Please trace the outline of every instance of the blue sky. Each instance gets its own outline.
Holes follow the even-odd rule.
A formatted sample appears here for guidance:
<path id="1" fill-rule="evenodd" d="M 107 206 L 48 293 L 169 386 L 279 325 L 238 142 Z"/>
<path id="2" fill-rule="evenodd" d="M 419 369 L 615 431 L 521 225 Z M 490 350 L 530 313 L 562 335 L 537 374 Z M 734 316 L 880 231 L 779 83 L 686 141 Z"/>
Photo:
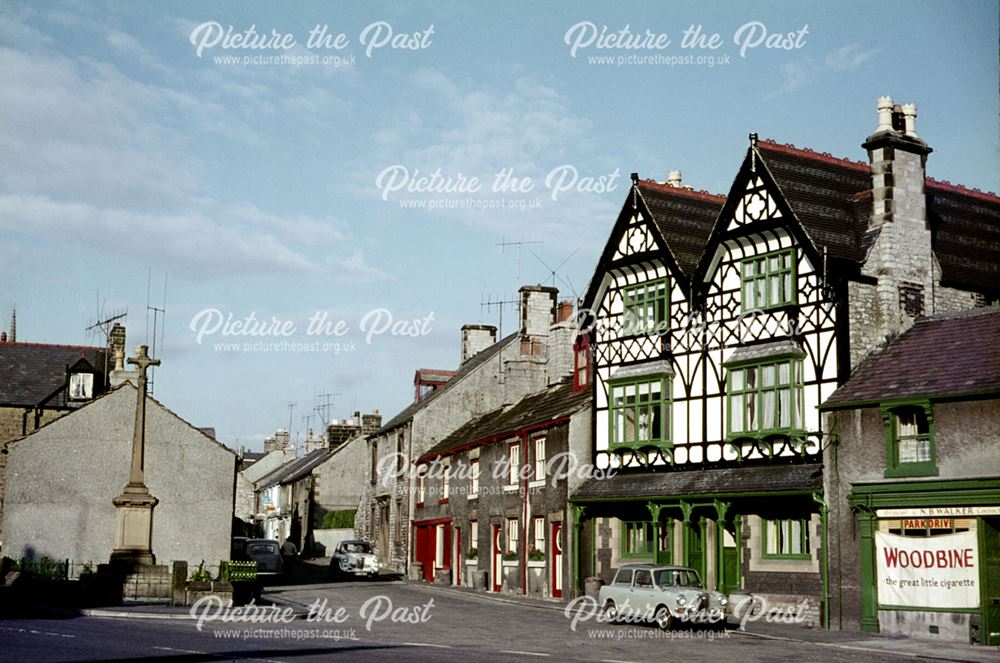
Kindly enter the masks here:
<path id="1" fill-rule="evenodd" d="M 147 275 L 151 274 L 152 305 L 161 306 L 166 277 L 166 321 L 155 395 L 195 425 L 214 426 L 224 443 L 252 447 L 289 421 L 288 403 L 296 402 L 291 431 L 300 435 L 320 393 L 336 393 L 332 417 L 379 408 L 388 418 L 409 402 L 416 367 L 455 368 L 461 324 L 498 321 L 480 302 L 512 298 L 519 282 L 553 283 L 550 267 L 560 266 L 554 284 L 568 297 L 583 291 L 627 189 L 630 171 L 662 181 L 670 168 L 683 170 L 685 184 L 717 193 L 727 192 L 751 133 L 856 160 L 867 159 L 860 145 L 875 126 L 875 99 L 882 94 L 918 105 L 917 131 L 935 150 L 927 162 L 930 176 L 996 192 L 1000 163 L 998 132 L 998 6 L 996 2 L 767 3 L 550 3 L 541 15 L 535 3 L 264 3 L 258 2 L 166 3 L 0 3 L 0 258 L 6 283 L 0 294 L 0 321 L 17 305 L 19 341 L 101 344 L 83 331 L 96 318 L 127 308 L 128 346 L 146 340 Z M 671 42 L 661 49 L 597 48 L 597 40 L 572 54 L 566 33 L 585 23 Z M 294 324 L 291 336 L 226 336 L 208 324 L 199 344 L 195 329 L 216 314 Z M 239 33 L 291 35 L 292 48 L 225 48 L 222 39 L 196 53 L 200 37 L 213 37 L 211 21 Z M 799 48 L 742 47 L 733 40 L 740 27 L 753 22 L 776 40 Z M 682 48 L 683 32 L 693 24 L 722 41 L 716 49 Z M 318 25 L 345 38 L 343 49 L 307 48 L 308 33 Z M 323 312 L 347 330 L 341 337 L 308 335 L 309 318 Z M 459 191 L 413 192 L 405 189 L 436 171 Z M 534 186 L 530 192 L 495 191 L 493 178 L 503 170 Z M 618 65 L 617 57 L 712 58 L 716 61 Z M 248 350 L 242 343 L 283 341 L 320 348 Z M 503 240 L 542 242 L 523 248 L 519 269 L 516 250 L 497 246 Z M 393 324 L 369 338 L 360 328 L 368 323 Z M 285 56 L 284 62 L 241 61 Z M 240 343 L 233 352 L 215 344 Z"/>

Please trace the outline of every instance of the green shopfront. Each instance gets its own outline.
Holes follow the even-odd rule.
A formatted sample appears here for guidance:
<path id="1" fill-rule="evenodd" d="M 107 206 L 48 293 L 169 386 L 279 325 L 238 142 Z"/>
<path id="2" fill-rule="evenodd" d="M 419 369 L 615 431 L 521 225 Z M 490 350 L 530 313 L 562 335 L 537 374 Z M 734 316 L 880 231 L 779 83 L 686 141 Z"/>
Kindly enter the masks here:
<path id="1" fill-rule="evenodd" d="M 854 484 L 849 501 L 856 518 L 860 551 L 861 629 L 866 631 L 1000 646 L 1000 479 L 953 480 Z"/>

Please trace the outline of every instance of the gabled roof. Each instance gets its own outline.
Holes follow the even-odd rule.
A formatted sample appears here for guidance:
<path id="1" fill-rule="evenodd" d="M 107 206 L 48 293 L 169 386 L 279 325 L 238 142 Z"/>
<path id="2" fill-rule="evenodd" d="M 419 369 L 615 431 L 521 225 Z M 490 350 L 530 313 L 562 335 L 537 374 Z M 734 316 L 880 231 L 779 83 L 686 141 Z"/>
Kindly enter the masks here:
<path id="1" fill-rule="evenodd" d="M 500 408 L 468 421 L 418 459 L 423 461 L 496 440 L 510 438 L 518 430 L 529 427 L 536 427 L 563 419 L 573 414 L 590 403 L 591 395 L 589 390 L 574 392 L 572 381 L 566 381 L 524 397 L 506 410 Z"/>
<path id="2" fill-rule="evenodd" d="M 858 214 L 858 195 L 871 189 L 872 180 L 869 165 L 766 140 L 757 141 L 757 153 L 794 213 L 820 252 L 826 248 L 830 257 L 858 261 L 864 258 L 860 237 L 868 229 L 868 213 Z"/>
<path id="3" fill-rule="evenodd" d="M 717 195 L 684 187 L 677 187 L 647 179 L 635 181 L 625 200 L 603 250 L 598 267 L 598 274 L 612 259 L 618 248 L 620 234 L 624 231 L 637 208 L 641 206 L 647 213 L 658 242 L 667 249 L 668 256 L 667 262 L 676 266 L 681 286 L 686 289 L 696 270 L 718 216 L 726 200 L 725 196 Z M 591 308 L 604 287 L 603 279 L 598 278 L 590 281 L 583 299 L 585 308 Z"/>
<path id="4" fill-rule="evenodd" d="M 322 448 L 313 451 L 300 458 L 288 462 L 261 478 L 255 485 L 261 490 L 275 485 L 291 483 L 308 475 L 312 469 L 327 459 L 332 454 L 329 450 Z"/>
<path id="5" fill-rule="evenodd" d="M 640 180 L 637 186 L 647 208 L 652 215 L 654 224 L 676 261 L 679 268 L 689 280 L 694 274 L 718 215 L 725 201 L 724 196 L 659 183 L 649 180 Z"/>
<path id="6" fill-rule="evenodd" d="M 821 409 L 838 409 L 861 405 L 875 405 L 883 401 L 907 398 L 926 398 L 993 393 L 1000 397 L 1000 309 L 991 307 L 918 319 L 911 328 L 892 341 L 886 348 L 869 356 L 855 370 L 847 382 L 840 386 L 822 405 Z"/>
<path id="7" fill-rule="evenodd" d="M 0 350 L 0 405 L 17 406 L 36 406 L 66 384 L 66 368 L 74 365 L 81 359 L 85 359 L 100 376 L 104 374 L 106 349 L 98 347 L 1 342 Z M 63 400 L 59 399 L 55 404 L 64 405 Z M 95 384 L 95 390 L 101 385 Z"/>
<path id="8" fill-rule="evenodd" d="M 872 205 L 870 165 L 768 140 L 759 140 L 756 146 L 756 153 L 819 252 L 826 247 L 829 257 L 859 263 L 879 233 L 868 229 Z M 933 235 L 933 249 L 942 270 L 942 280 L 945 284 L 977 290 L 995 291 L 1000 289 L 1000 197 L 994 194 L 926 178 L 927 212 Z"/>
<path id="9" fill-rule="evenodd" d="M 467 360 L 459 369 L 451 379 L 444 383 L 422 399 L 412 403 L 401 411 L 386 423 L 375 433 L 376 435 L 385 433 L 412 419 L 416 413 L 440 397 L 477 368 L 495 356 L 505 347 L 512 344 L 518 338 L 518 333 L 515 332 L 486 348 Z"/>
<path id="10" fill-rule="evenodd" d="M 83 402 L 79 408 L 62 417 L 45 422 L 37 429 L 13 440 L 7 444 L 18 444 L 50 426 L 61 425 L 74 421 L 73 417 L 90 407 L 98 403 L 126 392 L 134 392 L 133 400 L 137 399 L 138 387 L 130 381 L 127 380 L 91 400 Z M 147 413 L 150 409 L 149 404 L 160 409 L 168 415 L 179 421 L 193 432 L 209 442 L 233 455 L 235 460 L 237 453 L 216 439 L 207 435 L 203 431 L 186 420 L 152 396 L 146 393 Z M 130 419 L 129 427 L 131 431 L 134 422 Z"/>

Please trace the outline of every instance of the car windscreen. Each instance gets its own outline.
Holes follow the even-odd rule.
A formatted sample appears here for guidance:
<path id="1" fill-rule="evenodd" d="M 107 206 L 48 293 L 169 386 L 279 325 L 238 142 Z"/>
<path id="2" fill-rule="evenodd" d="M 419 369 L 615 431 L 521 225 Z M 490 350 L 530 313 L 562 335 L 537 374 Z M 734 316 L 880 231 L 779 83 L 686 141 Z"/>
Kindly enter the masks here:
<path id="1" fill-rule="evenodd" d="M 343 548 L 345 552 L 356 553 L 370 553 L 370 546 L 365 543 L 354 543 L 352 544 L 344 544 Z"/>

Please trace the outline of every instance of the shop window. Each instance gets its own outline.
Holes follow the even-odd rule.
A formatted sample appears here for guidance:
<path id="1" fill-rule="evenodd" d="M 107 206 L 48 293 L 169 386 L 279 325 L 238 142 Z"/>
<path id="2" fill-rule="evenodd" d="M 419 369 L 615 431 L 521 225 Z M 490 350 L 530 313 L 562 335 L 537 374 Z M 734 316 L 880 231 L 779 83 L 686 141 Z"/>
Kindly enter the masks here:
<path id="1" fill-rule="evenodd" d="M 933 430 L 933 412 L 929 402 L 911 404 L 889 404 L 882 407 L 883 419 L 886 427 L 887 447 L 887 465 L 884 475 L 888 477 L 906 477 L 937 476 L 936 453 Z"/>
<path id="2" fill-rule="evenodd" d="M 809 527 L 810 523 L 809 519 L 762 520 L 761 559 L 810 559 L 812 553 Z"/>
<path id="3" fill-rule="evenodd" d="M 624 288 L 624 331 L 626 335 L 655 333 L 663 333 L 669 330 L 669 284 L 667 278 L 663 278 Z"/>
<path id="4" fill-rule="evenodd" d="M 670 447 L 670 381 L 665 375 L 649 379 L 612 382 L 610 386 L 610 440 L 613 445 L 636 447 L 651 445 L 666 447 Z"/>
<path id="5" fill-rule="evenodd" d="M 653 555 L 655 539 L 652 522 L 622 522 L 622 557 L 647 557 Z"/>
<path id="6" fill-rule="evenodd" d="M 741 260 L 742 302 L 742 310 L 746 312 L 796 304 L 797 299 L 796 274 L 794 255 L 794 249 L 788 249 Z"/>

